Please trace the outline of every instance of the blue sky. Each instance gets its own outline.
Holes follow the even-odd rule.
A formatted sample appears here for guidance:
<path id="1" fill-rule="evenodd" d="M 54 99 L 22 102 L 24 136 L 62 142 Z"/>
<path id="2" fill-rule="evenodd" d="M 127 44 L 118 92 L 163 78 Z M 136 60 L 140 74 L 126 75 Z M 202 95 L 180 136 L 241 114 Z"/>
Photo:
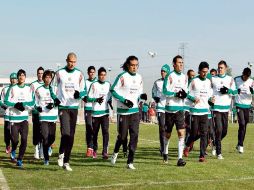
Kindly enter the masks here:
<path id="1" fill-rule="evenodd" d="M 172 59 L 179 51 L 180 43 L 187 42 L 185 53 L 186 70 L 190 68 L 196 69 L 201 61 L 207 61 L 211 67 L 215 67 L 219 60 L 224 59 L 233 69 L 233 74 L 238 76 L 249 61 L 254 61 L 253 49 L 254 27 L 253 22 L 254 14 L 253 10 L 254 2 L 250 0 L 209 0 L 184 0 L 180 1 L 162 0 L 143 0 L 115 1 L 111 0 L 103 1 L 95 0 L 91 1 L 81 0 L 49 0 L 39 1 L 33 0 L 19 1 L 2 1 L 0 8 L 0 21 L 1 25 L 0 36 L 0 61 L 1 67 L 0 76 L 8 76 L 10 72 L 16 71 L 20 68 L 25 69 L 30 77 L 36 72 L 36 68 L 42 65 L 46 68 L 56 68 L 57 63 L 61 63 L 64 67 L 66 54 L 72 50 L 78 54 L 78 67 L 85 72 L 88 65 L 112 67 L 111 80 L 121 71 L 119 67 L 129 55 L 134 54 L 140 58 L 140 66 L 139 71 L 143 76 L 145 83 L 145 89 L 149 92 L 152 82 L 159 77 L 161 66 L 166 63 L 171 64 Z M 155 51 L 158 55 L 154 58 L 149 57 L 147 51 Z"/>

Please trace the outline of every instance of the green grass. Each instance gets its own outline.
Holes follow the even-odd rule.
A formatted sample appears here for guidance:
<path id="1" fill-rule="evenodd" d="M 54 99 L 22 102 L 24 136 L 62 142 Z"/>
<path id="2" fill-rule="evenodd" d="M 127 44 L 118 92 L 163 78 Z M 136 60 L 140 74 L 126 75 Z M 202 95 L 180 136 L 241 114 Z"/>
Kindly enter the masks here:
<path id="1" fill-rule="evenodd" d="M 199 149 L 199 142 L 195 142 L 195 149 L 186 160 L 188 164 L 184 167 L 180 168 L 176 166 L 177 158 L 177 144 L 176 131 L 173 132 L 169 148 L 170 161 L 167 165 L 163 164 L 158 149 L 159 145 L 158 140 L 158 129 L 157 125 L 140 125 L 140 130 L 139 141 L 134 163 L 136 171 L 126 170 L 126 159 L 124 159 L 120 151 L 119 158 L 115 166 L 111 166 L 109 162 L 101 159 L 101 155 L 95 160 L 84 157 L 86 149 L 84 135 L 85 133 L 83 125 L 77 126 L 75 138 L 75 142 L 70 162 L 73 172 L 67 172 L 57 166 L 58 147 L 60 138 L 59 127 L 57 127 L 56 147 L 50 161 L 50 166 L 44 166 L 42 160 L 38 161 L 33 159 L 32 132 L 30 128 L 28 147 L 24 159 L 24 169 L 19 169 L 12 163 L 10 163 L 9 158 L 4 152 L 4 146 L 3 141 L 0 146 L 1 151 L 0 156 L 1 161 L 0 166 L 7 180 L 10 189 L 72 189 L 70 188 L 81 189 L 183 189 L 254 189 L 254 158 L 253 160 L 254 145 L 253 125 L 248 126 L 245 142 L 245 150 L 244 154 L 240 154 L 235 151 L 235 147 L 237 140 L 237 132 L 238 128 L 236 124 L 231 124 L 226 139 L 224 139 L 222 144 L 224 160 L 218 160 L 210 155 L 207 158 L 207 163 L 198 163 Z M 116 125 L 110 125 L 110 148 L 109 152 L 112 153 L 116 136 Z M 99 145 L 99 154 L 101 151 L 101 134 L 100 132 Z M 3 139 L 3 127 L 0 128 L 1 139 Z"/>

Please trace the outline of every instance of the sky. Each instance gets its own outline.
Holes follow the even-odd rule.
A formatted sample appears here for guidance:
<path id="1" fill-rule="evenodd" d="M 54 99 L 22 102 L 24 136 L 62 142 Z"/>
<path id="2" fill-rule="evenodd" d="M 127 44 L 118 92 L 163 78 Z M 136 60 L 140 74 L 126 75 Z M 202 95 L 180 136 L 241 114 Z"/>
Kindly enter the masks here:
<path id="1" fill-rule="evenodd" d="M 55 69 L 59 66 L 65 66 L 66 55 L 70 52 L 75 52 L 78 57 L 78 66 L 85 74 L 88 66 L 93 65 L 97 68 L 103 66 L 112 70 L 108 73 L 111 83 L 121 71 L 120 66 L 130 54 L 138 57 L 140 65 L 139 72 L 144 78 L 144 91 L 150 94 L 153 82 L 160 77 L 160 69 L 162 65 L 167 64 L 171 66 L 173 57 L 181 52 L 180 48 L 181 44 L 185 43 L 185 72 L 189 69 L 197 70 L 200 61 L 206 61 L 210 64 L 210 68 L 215 68 L 220 60 L 225 60 L 232 69 L 233 76 L 239 75 L 249 62 L 254 62 L 254 26 L 253 22 L 254 14 L 254 1 L 248 0 L 192 0 L 131 0 L 127 1 L 115 0 L 95 0 L 91 1 L 85 0 L 29 0 L 23 1 L 14 0 L 0 2 L 0 66 L 0 77 L 5 77 L 21 68 L 27 71 L 27 76 L 31 77 L 35 75 L 37 67 L 42 66 L 46 69 Z M 158 54 L 153 58 L 148 55 L 149 50 Z"/>

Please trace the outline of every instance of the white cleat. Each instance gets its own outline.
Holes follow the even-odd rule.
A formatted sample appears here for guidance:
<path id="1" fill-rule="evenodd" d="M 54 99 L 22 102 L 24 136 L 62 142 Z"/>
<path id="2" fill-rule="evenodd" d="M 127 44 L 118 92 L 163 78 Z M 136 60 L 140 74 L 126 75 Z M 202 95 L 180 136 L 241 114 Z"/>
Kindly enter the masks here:
<path id="1" fill-rule="evenodd" d="M 36 145 L 35 147 L 34 158 L 36 159 L 40 159 L 39 154 L 39 145 Z"/>
<path id="2" fill-rule="evenodd" d="M 72 171 L 72 169 L 69 164 L 70 163 L 64 163 L 63 165 L 63 169 L 65 169 L 67 171 Z"/>
<path id="3" fill-rule="evenodd" d="M 114 165 L 115 164 L 117 159 L 118 153 L 113 153 L 113 155 L 111 157 L 111 164 Z"/>
<path id="4" fill-rule="evenodd" d="M 244 150 L 243 146 L 238 146 L 238 151 L 239 153 L 243 153 L 244 151 Z"/>
<path id="5" fill-rule="evenodd" d="M 216 157 L 220 160 L 223 160 L 225 158 L 221 155 L 223 154 L 220 154 Z"/>
<path id="6" fill-rule="evenodd" d="M 136 169 L 132 163 L 128 164 L 127 165 L 127 169 L 130 169 L 135 170 Z"/>
<path id="7" fill-rule="evenodd" d="M 212 155 L 215 156 L 216 156 L 216 148 L 214 146 L 212 149 Z"/>
<path id="8" fill-rule="evenodd" d="M 63 154 L 59 154 L 58 159 L 58 165 L 61 167 L 63 167 L 64 163 L 63 165 L 64 154 L 63 152 Z"/>

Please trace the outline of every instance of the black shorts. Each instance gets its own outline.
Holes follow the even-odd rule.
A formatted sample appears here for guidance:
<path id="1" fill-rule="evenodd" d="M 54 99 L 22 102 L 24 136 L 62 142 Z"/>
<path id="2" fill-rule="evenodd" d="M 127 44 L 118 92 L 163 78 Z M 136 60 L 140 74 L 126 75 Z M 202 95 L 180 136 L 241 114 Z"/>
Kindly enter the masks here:
<path id="1" fill-rule="evenodd" d="M 165 116 L 165 129 L 167 133 L 171 133 L 174 125 L 176 125 L 176 130 L 185 129 L 185 124 L 184 126 L 185 119 L 185 115 L 184 111 L 179 111 L 175 113 L 167 113 L 166 111 Z"/>

